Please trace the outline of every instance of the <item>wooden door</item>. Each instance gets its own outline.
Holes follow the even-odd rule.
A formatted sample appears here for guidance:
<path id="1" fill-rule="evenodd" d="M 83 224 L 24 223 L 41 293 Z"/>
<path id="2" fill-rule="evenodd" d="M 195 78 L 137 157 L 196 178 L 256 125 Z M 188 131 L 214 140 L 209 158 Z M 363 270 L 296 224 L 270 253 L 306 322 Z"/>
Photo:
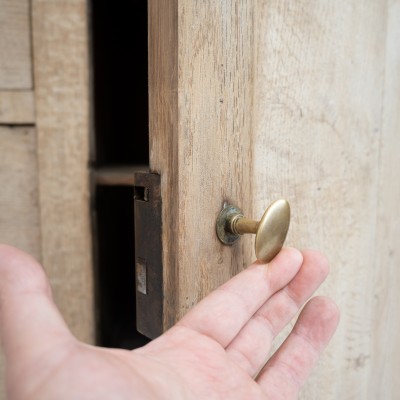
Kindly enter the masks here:
<path id="1" fill-rule="evenodd" d="M 94 342 L 95 329 L 89 207 L 89 173 L 88 168 L 89 150 L 88 34 L 86 1 L 10 0 L 0 0 L 0 186 L 0 242 L 10 244 L 29 252 L 43 264 L 51 282 L 54 299 L 73 333 L 81 340 Z M 4 370 L 3 356 L 0 352 L 0 400 L 6 398 L 3 380 Z"/>
<path id="2" fill-rule="evenodd" d="M 397 399 L 399 394 L 400 341 L 397 337 L 400 326 L 399 263 L 400 210 L 399 161 L 400 53 L 398 49 L 400 18 L 400 1 L 358 1 L 204 0 L 151 0 L 149 4 L 150 100 L 150 168 L 161 175 L 163 234 L 163 324 L 166 329 L 210 291 L 254 260 L 253 238 L 245 237 L 232 247 L 223 246 L 215 235 L 215 220 L 225 200 L 237 205 L 249 216 L 259 217 L 271 201 L 281 197 L 288 199 L 292 208 L 292 218 L 287 245 L 323 250 L 330 260 L 332 273 L 319 292 L 334 298 L 342 311 L 342 320 L 336 335 L 302 394 L 303 399 Z"/>

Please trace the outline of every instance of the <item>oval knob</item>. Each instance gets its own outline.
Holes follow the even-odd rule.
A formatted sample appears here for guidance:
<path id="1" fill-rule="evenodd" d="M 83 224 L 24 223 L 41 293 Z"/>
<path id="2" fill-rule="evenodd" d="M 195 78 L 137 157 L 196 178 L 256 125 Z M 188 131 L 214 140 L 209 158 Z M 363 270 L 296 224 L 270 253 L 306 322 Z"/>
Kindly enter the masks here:
<path id="1" fill-rule="evenodd" d="M 241 210 L 231 205 L 226 205 L 220 213 L 217 219 L 217 235 L 221 242 L 228 245 L 232 245 L 240 236 L 246 233 L 256 234 L 255 245 L 255 251 L 257 259 L 264 262 L 269 262 L 278 254 L 281 249 L 286 238 L 290 222 L 290 207 L 288 202 L 284 199 L 280 199 L 271 204 L 264 213 L 260 221 L 255 221 L 244 217 Z"/>

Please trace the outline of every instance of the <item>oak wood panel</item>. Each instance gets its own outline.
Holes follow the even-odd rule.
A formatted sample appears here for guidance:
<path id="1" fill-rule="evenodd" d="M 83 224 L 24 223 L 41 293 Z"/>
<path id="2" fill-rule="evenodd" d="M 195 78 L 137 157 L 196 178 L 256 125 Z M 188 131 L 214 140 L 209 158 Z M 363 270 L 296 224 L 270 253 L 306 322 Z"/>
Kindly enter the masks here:
<path id="1" fill-rule="evenodd" d="M 162 173 L 164 266 L 165 327 L 169 326 L 206 294 L 239 270 L 250 261 L 252 253 L 248 238 L 231 248 L 224 247 L 215 239 L 215 221 L 224 201 L 228 200 L 243 208 L 246 213 L 251 214 L 251 183 L 250 176 L 251 154 L 251 119 L 243 117 L 251 112 L 252 94 L 252 52 L 253 18 L 251 1 L 157 1 L 149 2 L 149 41 L 150 63 L 149 79 L 150 93 L 150 169 Z"/>
<path id="2" fill-rule="evenodd" d="M 377 255 L 384 250 L 376 246 L 376 224 L 380 135 L 382 131 L 382 95 L 385 59 L 386 2 L 361 3 L 357 2 L 300 1 L 295 3 L 287 1 L 258 1 L 257 50 L 255 97 L 254 180 L 256 184 L 254 201 L 257 209 L 262 210 L 264 199 L 283 195 L 288 198 L 294 210 L 288 245 L 321 249 L 331 261 L 331 275 L 320 292 L 334 298 L 342 311 L 341 323 L 332 343 L 302 393 L 303 399 L 353 399 L 378 398 L 370 395 L 368 382 L 374 374 L 375 360 L 371 353 L 371 344 L 380 338 L 375 336 L 375 322 L 373 290 L 375 285 L 374 272 L 377 266 Z"/>
<path id="3" fill-rule="evenodd" d="M 0 202 L 0 242 L 16 246 L 40 259 L 40 235 L 38 193 L 37 184 L 36 133 L 34 127 L 18 127 L 12 128 L 0 126 L 0 146 L 1 150 L 0 165 L 0 181 L 1 185 Z"/>
<path id="4" fill-rule="evenodd" d="M 7 124 L 11 125 L 18 124 L 34 124 L 35 120 L 34 105 L 34 98 L 33 91 L 6 91 L 0 90 L 0 124 Z"/>
<path id="5" fill-rule="evenodd" d="M 400 281 L 400 249 L 399 245 L 400 231 L 400 186 L 399 182 L 400 160 L 400 95 L 400 54 L 399 49 L 400 27 L 400 0 L 388 1 L 387 18 L 386 56 L 382 116 L 382 127 L 380 141 L 377 211 L 376 242 L 376 258 L 375 267 L 371 275 L 373 280 L 372 301 L 371 358 L 368 392 L 370 399 L 398 399 L 400 392 L 400 383 L 398 371 L 400 370 L 400 342 L 399 338 L 400 326 L 400 293 L 399 289 Z"/>
<path id="6" fill-rule="evenodd" d="M 0 243 L 6 243 L 20 248 L 28 252 L 40 260 L 40 240 L 39 211 L 37 181 L 36 134 L 33 127 L 22 127 L 16 128 L 0 127 L 0 147 L 1 151 L 0 164 Z M 0 352 L 0 399 L 6 399 L 5 388 L 3 383 L 4 369 L 4 361 L 2 352 Z"/>
<path id="7" fill-rule="evenodd" d="M 160 0 L 148 1 L 149 57 L 149 149 L 150 171 L 161 173 L 161 191 L 163 202 L 162 216 L 163 230 L 162 234 L 164 278 L 164 327 L 166 328 L 172 325 L 176 320 L 179 297 L 178 274 L 178 257 L 177 250 L 179 226 L 179 207 L 178 203 L 179 183 L 179 178 L 175 173 L 178 169 L 178 17 L 178 0 L 166 1 Z"/>
<path id="8" fill-rule="evenodd" d="M 327 254 L 332 266 L 330 277 L 319 292 L 334 298 L 342 310 L 342 320 L 336 335 L 300 396 L 305 399 L 351 399 L 396 398 L 399 390 L 395 375 L 400 361 L 391 348 L 399 326 L 398 269 L 399 256 L 397 251 L 399 194 L 397 182 L 399 144 L 398 95 L 398 28 L 400 20 L 397 1 L 370 2 L 344 1 L 285 1 L 271 0 L 204 2 L 183 0 L 168 3 L 154 2 L 150 6 L 150 65 L 151 167 L 163 176 L 163 209 L 166 328 L 210 290 L 252 260 L 251 239 L 243 240 L 233 248 L 221 247 L 214 234 L 214 222 L 223 200 L 228 199 L 256 218 L 276 198 L 287 197 L 294 211 L 287 245 L 316 248 Z M 290 326 L 277 340 L 276 347 L 289 331 Z"/>
<path id="9" fill-rule="evenodd" d="M 7 89 L 32 89 L 32 72 L 30 40 L 30 23 L 29 0 L 0 0 L 0 90 Z"/>
<path id="10" fill-rule="evenodd" d="M 35 96 L 37 124 L 40 216 L 42 244 L 42 260 L 53 287 L 55 300 L 73 332 L 82 340 L 91 342 L 94 338 L 93 286 L 89 210 L 89 185 L 88 156 L 89 152 L 88 71 L 87 15 L 86 0 L 60 1 L 32 0 Z"/>

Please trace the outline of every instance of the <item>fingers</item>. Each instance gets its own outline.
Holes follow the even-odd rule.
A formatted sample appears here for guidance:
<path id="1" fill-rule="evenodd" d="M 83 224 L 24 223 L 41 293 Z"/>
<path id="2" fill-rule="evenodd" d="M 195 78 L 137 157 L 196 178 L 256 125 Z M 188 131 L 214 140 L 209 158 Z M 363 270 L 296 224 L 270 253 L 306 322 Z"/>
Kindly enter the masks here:
<path id="1" fill-rule="evenodd" d="M 336 329 L 339 319 L 339 311 L 335 303 L 328 298 L 320 297 L 311 299 L 302 312 L 293 330 L 286 340 L 262 370 L 257 379 L 267 396 L 276 399 L 293 399 L 297 398 L 298 392 L 305 382 L 308 376 Z M 280 397 L 275 397 L 278 392 Z"/>
<path id="2" fill-rule="evenodd" d="M 185 326 L 197 331 L 214 339 L 224 347 L 226 347 L 258 309 L 275 293 L 290 282 L 299 270 L 303 259 L 302 255 L 297 249 L 284 249 L 268 264 L 255 263 L 237 275 L 204 299 L 185 316 L 177 325 Z"/>
<path id="3" fill-rule="evenodd" d="M 8 363 L 18 360 L 21 364 L 33 358 L 66 340 L 73 340 L 62 318 L 51 299 L 50 288 L 42 268 L 32 257 L 10 246 L 0 245 L 0 331 L 4 350 Z"/>
<path id="4" fill-rule="evenodd" d="M 256 375 L 266 362 L 273 339 L 291 320 L 298 312 L 303 305 L 326 278 L 329 271 L 328 263 L 326 259 L 323 255 L 313 251 L 303 251 L 303 263 L 299 271 L 292 281 L 285 287 L 271 297 L 255 314 L 243 328 L 238 335 L 229 345 L 226 350 L 232 359 L 252 376 Z"/>

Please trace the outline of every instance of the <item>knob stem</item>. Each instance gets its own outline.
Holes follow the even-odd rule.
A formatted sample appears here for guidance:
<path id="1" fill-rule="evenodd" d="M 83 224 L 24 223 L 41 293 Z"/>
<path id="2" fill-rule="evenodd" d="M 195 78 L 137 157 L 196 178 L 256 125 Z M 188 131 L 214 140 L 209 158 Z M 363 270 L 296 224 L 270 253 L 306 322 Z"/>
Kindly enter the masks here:
<path id="1" fill-rule="evenodd" d="M 238 217 L 234 218 L 233 219 L 231 223 L 231 228 L 233 233 L 242 235 L 247 233 L 256 234 L 258 228 L 259 222 L 254 220 L 249 219 L 239 215 Z"/>

